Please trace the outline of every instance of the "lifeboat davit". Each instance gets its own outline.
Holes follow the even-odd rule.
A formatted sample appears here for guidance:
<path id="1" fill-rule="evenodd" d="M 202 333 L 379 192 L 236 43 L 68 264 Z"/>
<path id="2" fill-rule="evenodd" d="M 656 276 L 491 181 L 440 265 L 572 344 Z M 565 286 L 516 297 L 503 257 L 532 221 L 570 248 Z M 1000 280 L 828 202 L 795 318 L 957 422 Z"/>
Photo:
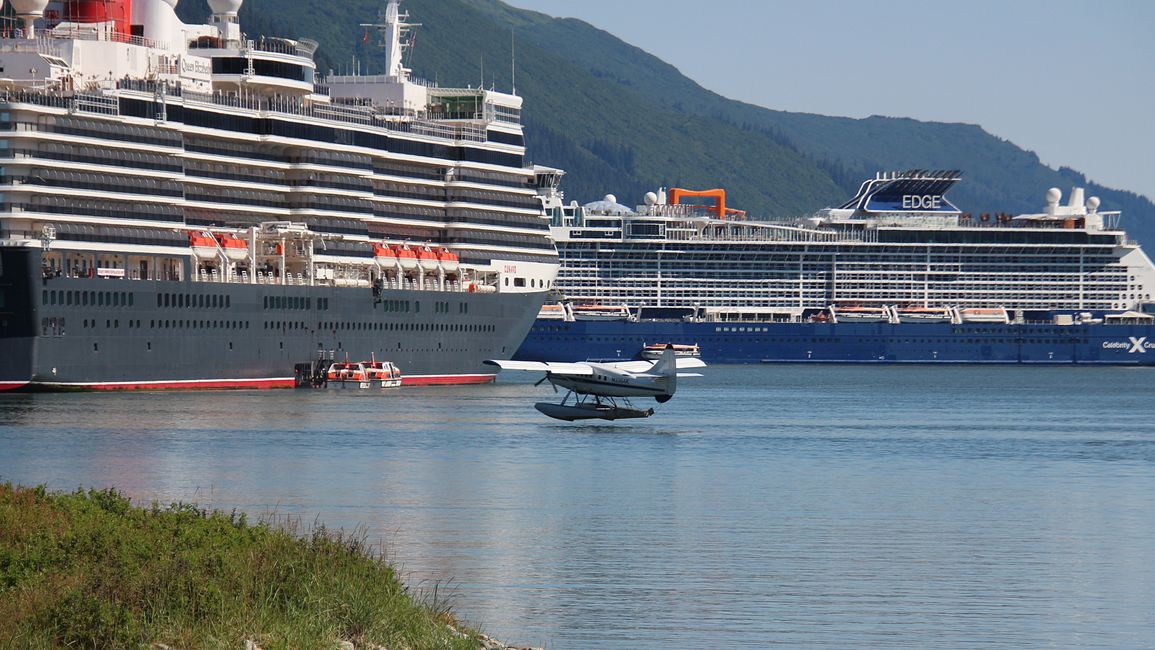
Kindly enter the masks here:
<path id="1" fill-rule="evenodd" d="M 239 238 L 234 235 L 226 233 L 216 233 L 216 238 L 220 246 L 224 251 L 226 256 L 230 261 L 237 262 L 247 259 L 248 255 L 248 245 L 244 240 Z"/>
<path id="2" fill-rule="evenodd" d="M 439 266 L 438 254 L 433 249 L 428 246 L 421 246 L 416 249 L 417 257 L 421 268 L 426 271 L 435 271 Z"/>
<path id="3" fill-rule="evenodd" d="M 417 254 L 407 245 L 393 245 L 392 248 L 403 270 L 415 270 L 418 266 Z"/>
<path id="4" fill-rule="evenodd" d="M 457 254 L 445 248 L 439 248 L 437 251 L 437 257 L 443 269 L 448 273 L 455 273 L 459 267 L 459 259 Z"/>
<path id="5" fill-rule="evenodd" d="M 189 233 L 190 247 L 193 253 L 198 259 L 205 260 L 216 259 L 218 250 L 216 241 L 210 233 L 203 231 L 193 231 Z"/>

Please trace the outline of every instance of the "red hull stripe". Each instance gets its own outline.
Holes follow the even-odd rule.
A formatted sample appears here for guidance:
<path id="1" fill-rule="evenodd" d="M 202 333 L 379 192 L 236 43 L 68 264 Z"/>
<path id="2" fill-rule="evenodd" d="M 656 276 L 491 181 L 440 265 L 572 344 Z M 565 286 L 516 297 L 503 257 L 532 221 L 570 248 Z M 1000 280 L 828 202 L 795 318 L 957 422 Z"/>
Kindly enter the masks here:
<path id="1" fill-rule="evenodd" d="M 494 382 L 496 374 L 480 374 L 478 375 L 403 375 L 402 382 L 402 386 L 437 385 L 480 384 Z"/>
<path id="2" fill-rule="evenodd" d="M 0 383 L 0 390 L 12 390 L 27 387 L 54 390 L 164 390 L 261 389 L 294 388 L 295 383 L 293 378 L 267 378 L 265 379 L 225 379 L 137 382 L 82 383 L 42 382 Z M 495 380 L 496 374 L 478 374 L 476 375 L 427 375 L 403 376 L 402 385 L 409 386 L 479 384 L 490 383 Z"/>
<path id="3" fill-rule="evenodd" d="M 294 388 L 294 378 L 232 379 L 181 380 L 175 381 L 120 382 L 98 383 L 70 383 L 36 382 L 30 386 L 59 390 L 183 390 L 210 389 L 255 389 Z"/>

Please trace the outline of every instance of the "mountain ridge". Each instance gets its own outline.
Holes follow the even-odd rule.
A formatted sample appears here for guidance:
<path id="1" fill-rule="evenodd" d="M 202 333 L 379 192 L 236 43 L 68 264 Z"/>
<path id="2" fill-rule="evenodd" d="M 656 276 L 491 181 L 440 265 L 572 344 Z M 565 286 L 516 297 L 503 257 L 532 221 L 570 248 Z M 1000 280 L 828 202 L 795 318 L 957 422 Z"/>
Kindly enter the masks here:
<path id="1" fill-rule="evenodd" d="M 516 50 L 516 91 L 526 100 L 523 115 L 528 149 L 527 160 L 564 169 L 566 195 L 584 203 L 612 192 L 628 205 L 659 186 L 725 187 L 730 203 L 755 216 L 795 216 L 845 201 L 864 179 L 880 171 L 911 169 L 961 169 L 964 178 L 951 193 L 952 202 L 969 212 L 1038 212 L 1047 188 L 1057 185 L 1066 195 L 1074 185 L 1102 198 L 1104 210 L 1122 210 L 1129 233 L 1142 241 L 1155 241 L 1155 203 L 1135 193 L 1090 182 L 1085 175 L 1069 167 L 1049 168 L 1033 153 L 970 123 L 930 122 L 904 117 L 875 116 L 856 118 L 781 111 L 724 97 L 701 86 L 668 63 L 584 21 L 515 8 L 496 0 L 406 0 L 403 7 L 418 24 L 415 47 L 407 63 L 415 74 L 444 85 L 486 85 L 509 91 L 513 84 L 511 65 Z M 355 56 L 368 73 L 380 68 L 381 47 L 358 24 L 373 21 L 383 4 L 377 0 L 347 0 L 338 7 L 320 0 L 249 0 L 241 10 L 241 27 L 248 33 L 318 39 L 318 72 L 351 68 Z M 208 12 L 203 0 L 191 0 L 177 7 L 186 20 L 203 20 Z"/>

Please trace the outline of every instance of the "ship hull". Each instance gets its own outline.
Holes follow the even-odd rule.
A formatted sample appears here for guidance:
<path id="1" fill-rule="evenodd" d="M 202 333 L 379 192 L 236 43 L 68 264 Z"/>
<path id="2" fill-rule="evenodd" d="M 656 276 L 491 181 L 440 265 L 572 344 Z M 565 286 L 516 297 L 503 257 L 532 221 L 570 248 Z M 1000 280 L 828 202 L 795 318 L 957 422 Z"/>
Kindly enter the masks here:
<path id="1" fill-rule="evenodd" d="M 280 388 L 301 384 L 302 368 L 318 360 L 390 360 L 401 368 L 405 385 L 479 383 L 492 381 L 495 375 L 484 359 L 509 358 L 521 342 L 544 298 L 544 293 L 477 294 L 464 292 L 384 290 L 375 295 L 371 288 L 51 277 L 43 278 L 37 250 L 12 248 L 0 251 L 3 273 L 0 278 L 4 304 L 0 308 L 0 390 L 46 390 Z"/>
<path id="2" fill-rule="evenodd" d="M 634 358 L 645 345 L 661 343 L 698 344 L 702 361 L 717 364 L 786 363 L 961 363 L 1155 365 L 1155 325 L 1086 323 L 1073 325 L 984 323 L 812 323 L 754 322 L 732 323 L 676 321 L 564 321 L 538 319 L 513 359 L 544 361 L 608 360 Z"/>

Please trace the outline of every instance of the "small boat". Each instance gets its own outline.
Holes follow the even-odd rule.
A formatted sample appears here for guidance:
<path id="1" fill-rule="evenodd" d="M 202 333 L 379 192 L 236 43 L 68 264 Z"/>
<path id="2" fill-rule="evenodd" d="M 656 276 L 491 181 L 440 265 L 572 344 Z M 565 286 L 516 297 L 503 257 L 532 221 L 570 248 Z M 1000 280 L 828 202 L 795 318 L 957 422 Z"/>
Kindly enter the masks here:
<path id="1" fill-rule="evenodd" d="M 189 233 L 190 246 L 193 253 L 198 259 L 205 260 L 211 260 L 217 258 L 218 248 L 216 240 L 208 231 L 194 231 Z"/>
<path id="2" fill-rule="evenodd" d="M 373 244 L 375 262 L 380 266 L 386 268 L 390 268 L 395 267 L 398 261 L 398 257 L 394 249 L 387 245 L 377 244 Z"/>
<path id="3" fill-rule="evenodd" d="M 617 305 L 617 306 L 593 304 L 571 304 L 571 310 L 574 320 L 629 320 L 631 316 L 629 309 L 626 305 Z"/>
<path id="4" fill-rule="evenodd" d="M 242 239 L 232 234 L 226 233 L 214 233 L 217 241 L 227 257 L 230 261 L 237 262 L 247 259 L 249 254 L 248 243 Z"/>
<path id="5" fill-rule="evenodd" d="M 418 262 L 417 255 L 414 250 L 407 245 L 402 244 L 391 246 L 403 270 L 415 270 L 418 266 Z"/>
<path id="6" fill-rule="evenodd" d="M 377 386 L 381 388 L 393 388 L 400 387 L 402 382 L 402 376 L 399 368 L 391 362 L 387 361 L 377 361 L 373 360 L 360 364 L 365 368 L 366 379 L 369 383 L 370 387 Z"/>
<path id="7" fill-rule="evenodd" d="M 398 367 L 393 362 L 372 360 L 360 362 L 336 362 L 330 365 L 326 373 L 326 382 L 328 386 L 344 388 L 355 386 L 362 389 L 375 387 L 386 388 L 392 388 L 399 387 L 402 382 L 402 376 Z"/>
<path id="8" fill-rule="evenodd" d="M 944 307 L 933 307 L 907 306 L 896 308 L 896 315 L 899 321 L 905 323 L 912 323 L 947 322 L 951 320 L 951 314 L 949 309 Z"/>
<path id="9" fill-rule="evenodd" d="M 329 386 L 342 388 L 351 386 L 355 384 L 359 388 L 370 388 L 367 372 L 363 363 L 346 362 L 336 362 L 330 365 L 326 373 L 326 382 Z"/>
<path id="10" fill-rule="evenodd" d="M 665 349 L 670 348 L 674 349 L 675 357 L 685 357 L 700 358 L 700 350 L 698 344 L 654 344 L 644 345 L 637 357 L 650 360 L 656 360 L 660 358 Z"/>
<path id="11" fill-rule="evenodd" d="M 428 246 L 419 246 L 415 248 L 417 260 L 422 270 L 427 271 L 434 271 L 438 269 L 439 265 L 438 255 L 433 249 Z"/>
<path id="12" fill-rule="evenodd" d="M 459 258 L 457 254 L 443 247 L 436 248 L 437 257 L 442 267 L 446 273 L 456 273 L 459 267 Z"/>
<path id="13" fill-rule="evenodd" d="M 540 309 L 537 318 L 539 319 L 554 320 L 565 320 L 567 316 L 564 306 L 557 303 L 546 303 Z"/>
<path id="14" fill-rule="evenodd" d="M 959 310 L 960 317 L 963 322 L 986 323 L 1008 323 L 1009 319 L 1007 311 L 1001 307 L 996 308 L 965 308 Z"/>
<path id="15" fill-rule="evenodd" d="M 889 320 L 889 310 L 885 307 L 847 306 L 840 307 L 832 307 L 831 310 L 834 314 L 836 319 L 840 321 L 869 322 L 885 322 Z"/>

